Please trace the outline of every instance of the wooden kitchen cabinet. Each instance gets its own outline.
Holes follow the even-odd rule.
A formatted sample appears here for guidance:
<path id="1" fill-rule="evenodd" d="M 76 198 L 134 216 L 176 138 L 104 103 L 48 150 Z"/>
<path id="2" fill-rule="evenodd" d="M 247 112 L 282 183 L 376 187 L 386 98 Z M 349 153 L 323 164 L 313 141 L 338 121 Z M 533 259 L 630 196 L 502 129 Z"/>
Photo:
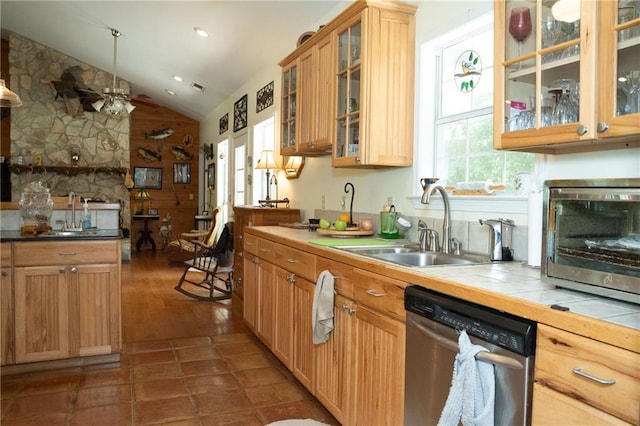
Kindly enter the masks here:
<path id="1" fill-rule="evenodd" d="M 251 206 L 236 206 L 234 209 L 234 264 L 233 273 L 234 277 L 233 294 L 234 303 L 242 306 L 244 297 L 244 283 L 246 279 L 243 275 L 244 264 L 243 260 L 244 254 L 244 228 L 247 226 L 257 226 L 276 225 L 283 223 L 300 222 L 300 209 L 274 208 L 263 208 Z"/>
<path id="2" fill-rule="evenodd" d="M 15 243 L 15 363 L 22 363 L 117 353 L 121 347 L 120 277 L 120 243 L 108 241 L 75 242 Z"/>
<path id="3" fill-rule="evenodd" d="M 622 2 L 614 1 L 597 2 L 586 0 L 580 1 L 580 19 L 574 23 L 563 23 L 553 20 L 551 9 L 553 3 L 542 0 L 532 1 L 495 0 L 494 5 L 495 28 L 494 73 L 494 148 L 499 149 L 546 153 L 577 152 L 587 150 L 624 148 L 639 145 L 640 125 L 639 95 L 626 93 L 636 91 L 640 81 L 640 17 L 624 23 Z M 533 29 L 530 36 L 520 45 L 508 32 L 510 17 L 514 9 L 528 7 Z M 559 103 L 577 111 L 576 115 L 569 115 L 559 122 L 555 107 Z M 548 18 L 559 27 L 557 34 L 542 28 Z"/>
<path id="4" fill-rule="evenodd" d="M 14 298 L 13 293 L 14 285 L 12 263 L 12 250 L 11 243 L 4 242 L 0 244 L 0 321 L 0 365 L 7 365 L 15 363 L 14 350 L 14 338 L 15 334 L 14 329 Z"/>
<path id="5" fill-rule="evenodd" d="M 313 39 L 307 41 L 303 49 L 299 49 L 281 62 L 282 72 L 282 90 L 281 155 L 326 155 L 331 154 L 333 121 L 333 109 L 334 101 L 332 85 L 333 81 L 334 46 L 331 34 L 319 40 Z"/>
<path id="6" fill-rule="evenodd" d="M 337 18 L 338 23 L 335 30 L 336 52 L 334 83 L 336 109 L 334 119 L 335 145 L 333 151 L 332 163 L 334 167 L 360 167 L 411 166 L 413 162 L 414 75 L 415 69 L 415 16 L 416 6 L 393 2 L 378 3 L 356 2 Z"/>
<path id="7" fill-rule="evenodd" d="M 640 420 L 640 354 L 606 344 L 584 337 L 541 324 L 538 328 L 535 370 L 535 383 L 533 396 L 532 424 L 638 424 Z M 579 374 L 589 374 L 591 378 Z"/>

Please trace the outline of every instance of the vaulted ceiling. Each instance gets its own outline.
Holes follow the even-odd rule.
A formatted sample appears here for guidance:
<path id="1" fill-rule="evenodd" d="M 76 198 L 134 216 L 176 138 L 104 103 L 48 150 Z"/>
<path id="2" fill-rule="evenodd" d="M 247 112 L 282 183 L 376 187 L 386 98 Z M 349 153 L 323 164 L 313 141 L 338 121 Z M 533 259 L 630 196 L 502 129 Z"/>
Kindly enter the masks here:
<path id="1" fill-rule="evenodd" d="M 298 37 L 304 32 L 317 30 L 321 19 L 329 14 L 335 15 L 349 4 L 348 0 L 245 1 L 241 0 L 177 1 L 19 1 L 2 0 L 0 7 L 2 37 L 7 38 L 14 32 L 103 70 L 111 72 L 113 68 L 113 37 L 109 28 L 116 28 L 123 34 L 118 38 L 117 53 L 117 76 L 130 82 L 133 96 L 149 95 L 150 101 L 169 108 L 200 121 L 260 70 L 272 65 L 295 49 Z M 195 35 L 194 27 L 201 27 L 210 34 L 206 39 Z M 191 82 L 205 87 L 201 92 L 190 87 Z M 174 74 L 183 77 L 182 83 L 173 79 Z M 166 90 L 175 91 L 175 96 L 169 95 Z"/>

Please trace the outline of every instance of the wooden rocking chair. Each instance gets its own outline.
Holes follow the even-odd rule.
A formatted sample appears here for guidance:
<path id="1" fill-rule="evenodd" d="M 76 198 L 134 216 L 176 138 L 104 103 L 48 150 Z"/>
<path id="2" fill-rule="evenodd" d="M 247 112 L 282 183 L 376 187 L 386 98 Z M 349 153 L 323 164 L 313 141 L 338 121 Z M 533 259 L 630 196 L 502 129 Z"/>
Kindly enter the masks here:
<path id="1" fill-rule="evenodd" d="M 205 231 L 193 230 L 189 232 L 181 233 L 177 239 L 168 243 L 166 250 L 167 257 L 171 266 L 178 265 L 182 265 L 184 261 L 193 259 L 196 248 L 194 241 L 198 240 L 209 246 L 213 246 L 216 241 L 222 225 L 222 208 L 218 207 L 212 212 L 212 221 L 210 227 Z"/>
<path id="2" fill-rule="evenodd" d="M 233 278 L 233 222 L 227 222 L 215 246 L 211 246 L 202 241 L 194 241 L 195 250 L 192 258 L 183 262 L 185 269 L 175 289 L 181 293 L 198 300 L 207 301 L 217 301 L 231 298 Z"/>

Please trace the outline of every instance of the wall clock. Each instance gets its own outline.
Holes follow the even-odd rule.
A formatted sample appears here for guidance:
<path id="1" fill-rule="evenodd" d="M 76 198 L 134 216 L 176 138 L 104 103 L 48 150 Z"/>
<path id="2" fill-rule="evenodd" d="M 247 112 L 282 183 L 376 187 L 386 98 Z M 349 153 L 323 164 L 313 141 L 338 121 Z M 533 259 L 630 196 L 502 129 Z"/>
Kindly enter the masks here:
<path id="1" fill-rule="evenodd" d="M 246 94 L 234 103 L 234 133 L 246 127 L 247 125 L 247 103 L 248 97 Z"/>

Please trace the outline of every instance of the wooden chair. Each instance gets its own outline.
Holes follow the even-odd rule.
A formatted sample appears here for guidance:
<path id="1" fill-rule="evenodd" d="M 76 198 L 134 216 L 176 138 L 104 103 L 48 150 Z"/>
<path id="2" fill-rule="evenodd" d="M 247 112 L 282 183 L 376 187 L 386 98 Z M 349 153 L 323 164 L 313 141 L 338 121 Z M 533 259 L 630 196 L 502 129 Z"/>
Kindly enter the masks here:
<path id="1" fill-rule="evenodd" d="M 195 250 L 192 258 L 183 262 L 185 269 L 175 289 L 181 293 L 198 300 L 209 301 L 225 300 L 231 297 L 233 277 L 233 222 L 226 223 L 218 240 L 213 246 L 199 240 L 194 241 Z"/>
<path id="2" fill-rule="evenodd" d="M 222 208 L 218 207 L 212 212 L 212 220 L 209 228 L 204 231 L 193 230 L 189 232 L 182 233 L 178 239 L 172 241 L 167 244 L 166 253 L 170 265 L 182 265 L 183 262 L 193 258 L 196 247 L 193 241 L 200 241 L 204 243 L 208 246 L 213 246 L 216 241 L 222 225 Z"/>

